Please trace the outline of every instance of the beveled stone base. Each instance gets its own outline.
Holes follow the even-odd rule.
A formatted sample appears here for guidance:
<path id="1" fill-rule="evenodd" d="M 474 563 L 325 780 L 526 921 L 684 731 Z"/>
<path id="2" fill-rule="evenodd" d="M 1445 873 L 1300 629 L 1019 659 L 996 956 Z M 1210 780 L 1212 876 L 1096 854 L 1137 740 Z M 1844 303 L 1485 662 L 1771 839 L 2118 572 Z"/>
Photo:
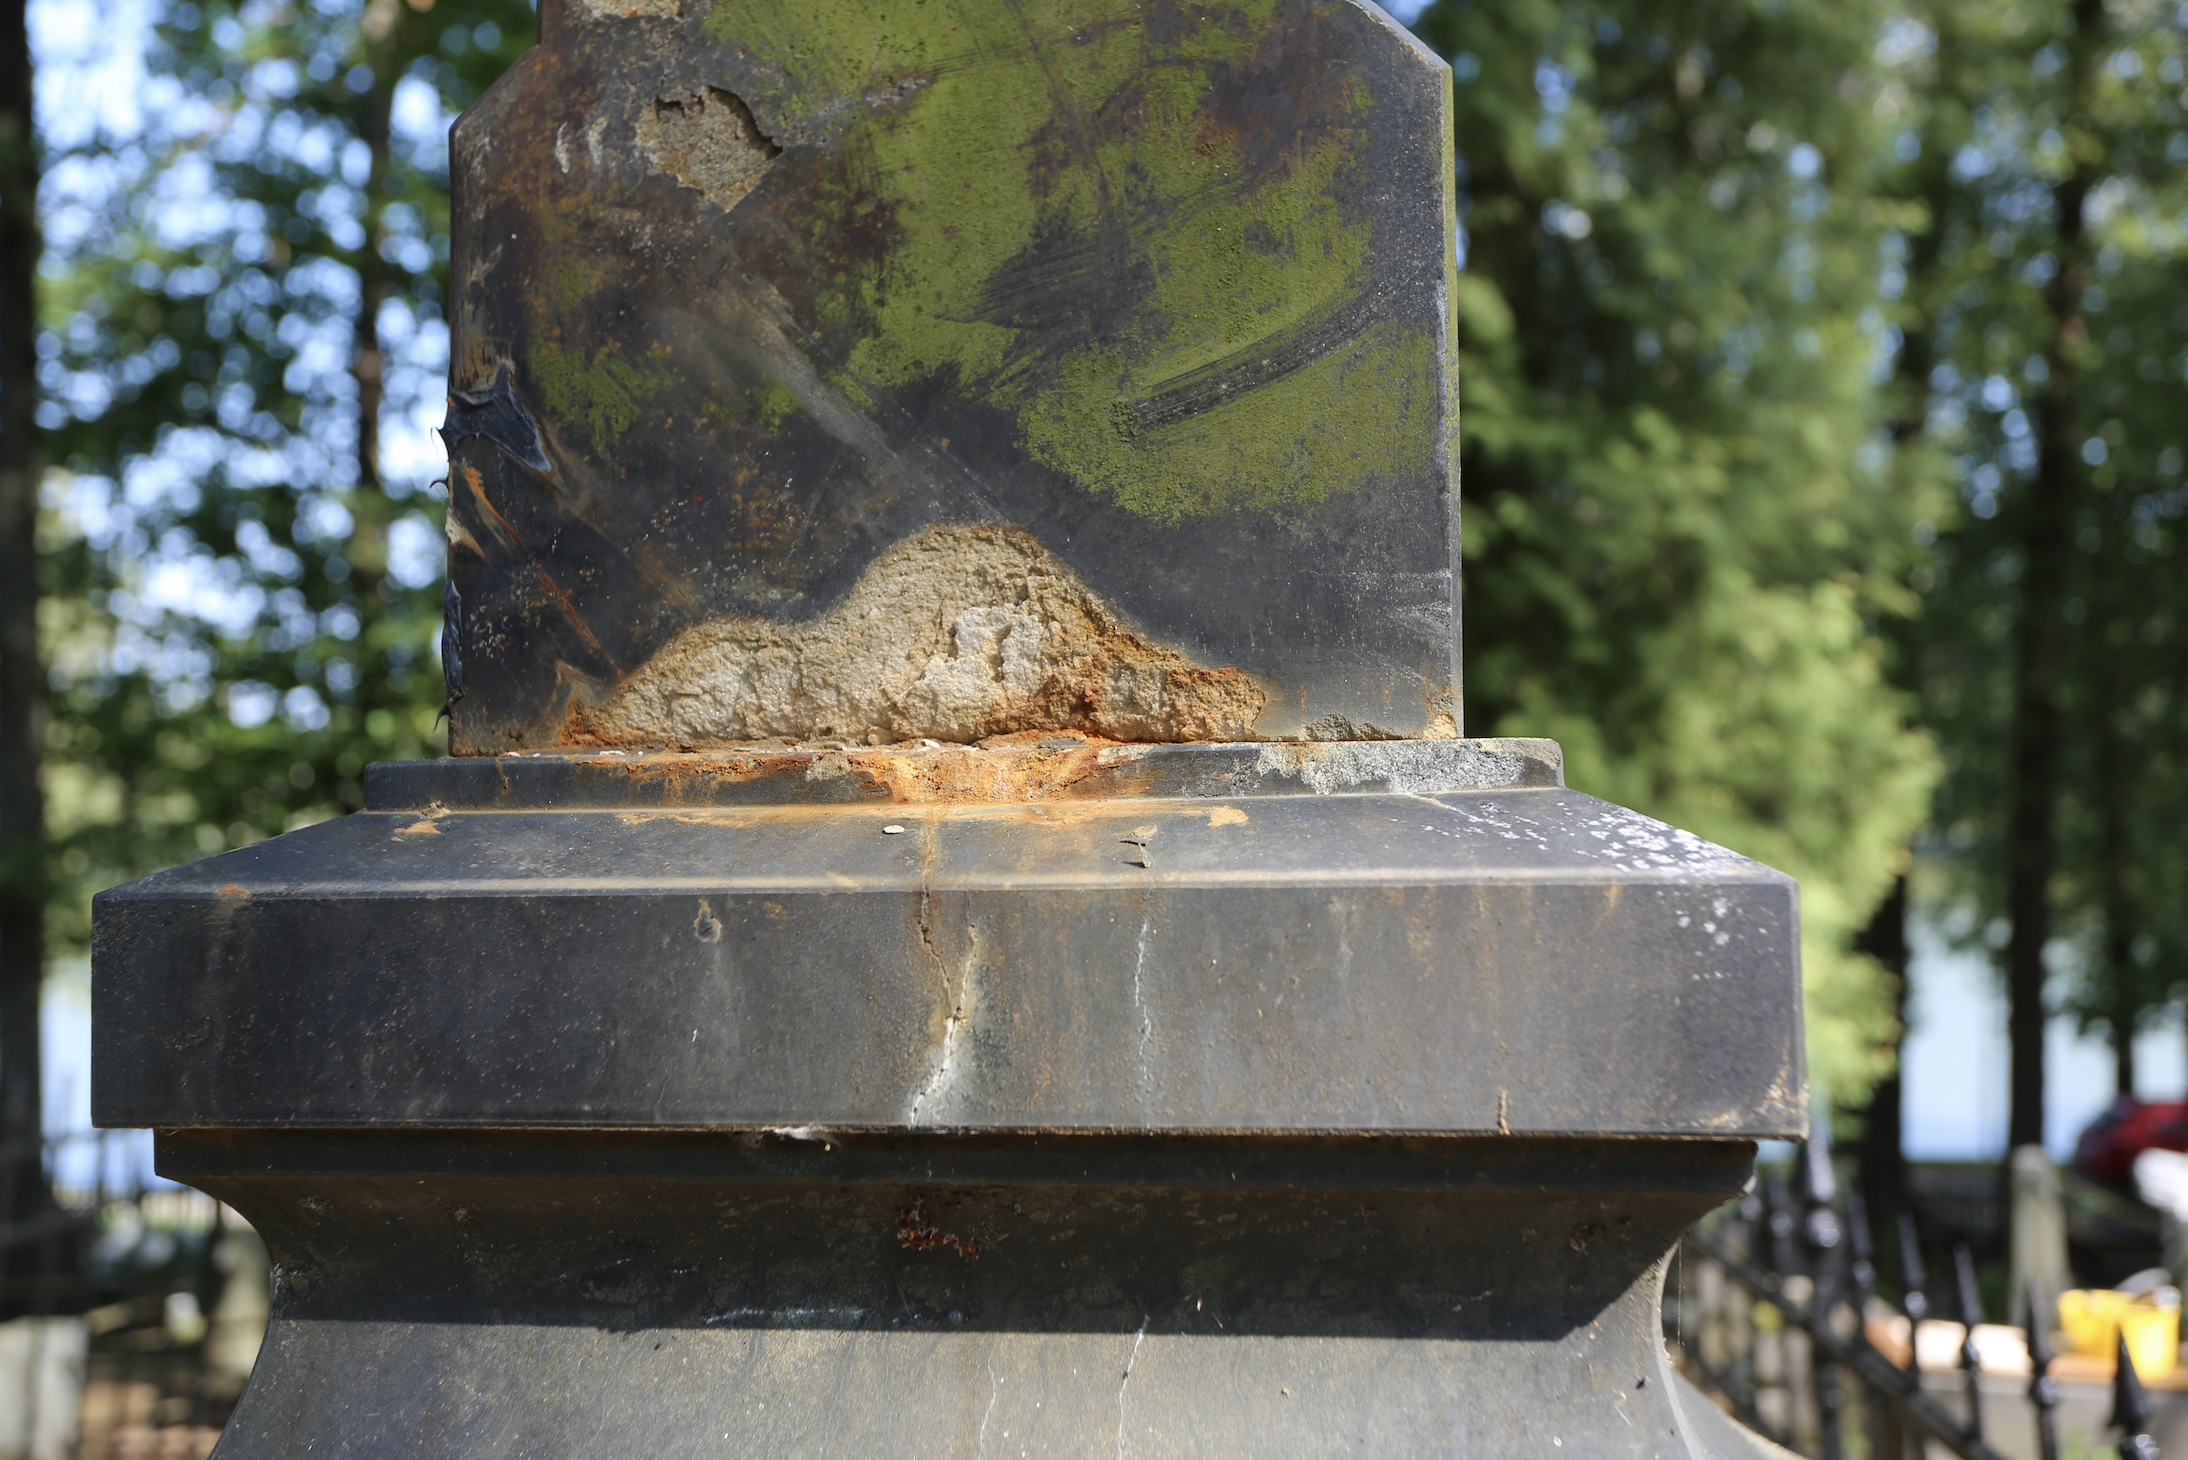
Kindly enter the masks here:
<path id="1" fill-rule="evenodd" d="M 1668 1368 L 1658 1314 L 1666 1251 L 1692 1219 L 1738 1189 L 1753 1164 L 1749 1142 L 1645 1141 L 846 1137 L 298 1132 L 162 1134 L 161 1169 L 237 1204 L 264 1233 L 279 1274 L 281 1309 L 220 1456 L 938 1455 L 1522 1455 L 1685 1457 L 1763 1454 L 1726 1446 Z"/>

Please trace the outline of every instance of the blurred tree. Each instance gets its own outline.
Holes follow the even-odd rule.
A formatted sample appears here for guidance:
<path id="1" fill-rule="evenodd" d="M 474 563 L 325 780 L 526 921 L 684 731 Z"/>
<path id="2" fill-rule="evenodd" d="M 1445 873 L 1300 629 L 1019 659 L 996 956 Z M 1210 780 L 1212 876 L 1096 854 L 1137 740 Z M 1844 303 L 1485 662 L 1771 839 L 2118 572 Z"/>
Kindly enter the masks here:
<path id="1" fill-rule="evenodd" d="M 2042 404 L 2036 429 L 2055 449 L 2039 449 L 2037 483 L 2052 471 L 2064 501 L 2055 538 L 2062 592 L 2054 622 L 2061 642 L 2062 872 L 2053 882 L 2064 920 L 2082 955 L 2066 1008 L 2111 1039 L 2121 1093 L 2135 1088 L 2134 1034 L 2188 979 L 2188 890 L 2178 830 L 2188 816 L 2182 749 L 2188 745 L 2188 677 L 2181 628 L 2188 578 L 2180 553 L 2179 520 L 2188 500 L 2180 464 L 2188 434 L 2188 157 L 2181 88 L 2188 57 L 2188 12 L 2130 5 L 2107 10 L 2078 4 L 2049 40 L 2066 53 L 2031 130 L 2042 165 L 2048 132 L 2058 132 L 2069 165 L 2052 165 L 2056 270 L 2043 287 Z M 2039 49 L 2028 63 L 2031 79 L 2040 78 L 2053 52 Z M 2080 226 L 2059 226 L 2071 208 Z"/>
<path id="2" fill-rule="evenodd" d="M 531 44 L 533 15 L 527 0 L 318 0 L 305 4 L 202 0 L 162 9 L 148 50 L 142 132 L 95 136 L 52 158 L 46 330 L 38 345 L 52 473 L 41 531 L 45 633 L 53 665 L 53 720 L 46 752 L 57 943 L 83 948 L 91 890 L 356 808 L 368 760 L 436 754 L 435 719 L 444 698 L 435 657 L 443 551 L 432 481 L 442 461 L 428 434 L 445 390 L 446 123 Z"/>
<path id="3" fill-rule="evenodd" d="M 1553 735 L 1564 741 L 1573 785 L 1664 817 L 1801 878 L 1811 1057 L 1821 1085 L 1842 1105 L 1858 1105 L 1889 1064 L 1894 1002 L 1887 975 L 1851 942 L 1888 891 L 1929 808 L 1936 759 L 1886 675 L 1879 623 L 1913 611 L 1914 527 L 1950 501 L 1944 464 L 1922 435 L 1891 432 L 1886 398 L 1897 337 L 1887 290 L 1913 207 L 1879 191 L 1892 137 L 1877 108 L 1885 82 L 1871 56 L 1888 14 L 1882 4 L 1733 0 L 1701 6 L 1656 0 L 1440 0 L 1415 26 L 1456 68 L 1466 256 L 1457 302 L 1467 367 L 1464 467 L 1469 731 Z"/>
<path id="4" fill-rule="evenodd" d="M 2134 1088 L 2133 1032 L 2174 993 L 2188 949 L 2188 900 L 2176 830 L 2183 816 L 2182 578 L 2176 526 L 2183 507 L 2183 232 L 2182 29 L 2188 13 L 2133 0 L 2038 0 L 2010 5 L 1937 4 L 1904 20 L 1913 53 L 1905 101 L 1932 193 L 1922 244 L 1936 264 L 1919 285 L 1930 433 L 1953 449 L 1970 513 L 1940 539 L 1918 671 L 1927 715 L 1948 750 L 1939 819 L 1961 894 L 1979 913 L 1972 926 L 2002 948 L 2011 1014 L 2011 1145 L 2043 1139 L 2048 975 L 2062 947 L 2079 967 L 2066 1007 L 2113 1041 L 2121 1091 Z"/>
<path id="5" fill-rule="evenodd" d="M 39 997 L 44 968 L 44 812 L 38 765 L 45 710 L 42 660 L 38 643 L 34 530 L 39 494 L 39 452 L 36 437 L 36 274 L 40 246 L 37 207 L 39 167 L 33 116 L 33 67 L 23 0 L 8 0 L 0 9 L 0 1226 L 21 1222 L 52 1200 L 43 1177 L 39 1139 L 42 1132 Z M 18 1256 L 0 1249 L 0 1261 Z"/>
<path id="6" fill-rule="evenodd" d="M 1951 201 L 1950 147 L 1941 145 L 1941 131 L 1965 127 L 1967 108 L 1956 93 L 1930 94 L 1953 69 L 1941 59 L 1953 47 L 1950 31 L 1933 34 L 1901 16 L 1887 22 L 1871 55 L 1879 84 L 1872 115 L 1888 129 L 1909 121 L 1914 84 L 1926 84 L 1930 102 L 1913 125 L 1903 125 L 1891 139 L 1891 158 L 1880 178 L 1883 195 L 1894 200 L 1901 227 L 1888 234 L 1879 292 L 1893 305 L 1899 348 L 1884 398 L 1884 420 L 1896 449 L 1923 450 L 1932 469 L 1940 465 L 1931 435 L 1930 380 L 1934 367 L 1933 330 L 1942 264 L 1941 229 L 1935 226 Z M 1910 1009 L 1910 921 L 1912 909 L 1911 860 L 1855 945 L 1876 958 L 1888 977 L 1896 1032 L 1889 1043 L 1890 1072 L 1879 1081 L 1861 1115 L 1860 1177 L 1881 1249 L 1899 1259 L 1896 1215 L 1907 1210 L 1904 1084 L 1901 1057 Z M 1920 613 L 1887 617 L 1880 625 L 1887 652 L 1887 677 L 1901 692 L 1919 700 L 1924 620 Z M 1909 533 L 1918 550 L 1935 543 L 1938 524 L 1918 518 Z M 1908 574 L 1909 587 L 1919 594 L 1935 584 L 1934 568 L 1923 561 Z M 1940 491 L 1935 506 L 1949 505 Z"/>

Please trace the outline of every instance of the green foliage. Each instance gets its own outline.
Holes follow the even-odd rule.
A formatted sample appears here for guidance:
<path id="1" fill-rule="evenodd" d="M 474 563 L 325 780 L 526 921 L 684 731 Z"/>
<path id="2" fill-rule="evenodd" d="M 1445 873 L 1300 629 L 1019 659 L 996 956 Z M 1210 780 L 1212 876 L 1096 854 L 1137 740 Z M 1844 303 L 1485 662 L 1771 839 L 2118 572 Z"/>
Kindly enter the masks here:
<path id="1" fill-rule="evenodd" d="M 1878 120 L 1871 50 L 1887 16 L 1879 5 L 1767 0 L 1711 4 L 1440 1 L 1416 29 L 1455 63 L 1467 254 L 1456 300 L 1463 350 L 1468 732 L 1552 735 L 1565 741 L 1572 784 L 1674 822 L 1790 872 L 1801 879 L 1812 1070 L 1838 1102 L 1857 1105 L 1886 1062 L 1893 1016 L 1879 969 L 1849 945 L 1883 896 L 1928 808 L 1936 756 L 1888 680 L 1879 623 L 1914 609 L 1912 523 L 1941 509 L 1943 474 L 1919 441 L 1900 447 L 1882 427 L 1893 323 L 1877 283 L 1906 212 L 1877 188 L 1890 137 Z"/>
<path id="2" fill-rule="evenodd" d="M 44 518 L 41 628 L 54 676 L 46 760 L 56 951 L 83 947 L 92 890 L 357 807 L 367 761 L 438 753 L 439 512 L 418 420 L 437 418 L 445 347 L 439 312 L 447 287 L 445 121 L 530 45 L 532 16 L 523 0 L 317 6 L 203 0 L 162 10 L 147 58 L 145 129 L 49 145 L 41 424 L 52 469 Z M 367 385 L 386 394 L 368 435 L 358 432 L 358 398 Z M 356 328 L 364 300 L 377 300 L 367 332 Z M 378 458 L 383 438 L 409 459 Z"/>
<path id="3" fill-rule="evenodd" d="M 2188 15 L 2132 0 L 2083 8 L 2047 0 L 2009 5 L 1938 4 L 1919 14 L 1897 94 L 1911 159 L 1898 183 L 1929 214 L 1909 258 L 1907 295 L 1925 319 L 1928 431 L 1955 454 L 1971 510 L 1940 535 L 1917 654 L 1926 712 L 1948 750 L 1938 821 L 1952 895 L 1974 909 L 1977 934 L 2006 914 L 2003 875 L 2015 766 L 2016 692 L 2035 475 L 2047 433 L 2063 433 L 2071 548 L 2059 616 L 2065 637 L 2054 903 L 2074 956 L 2066 1007 L 2120 1041 L 2179 992 L 2188 975 L 2188 721 L 2188 569 L 2181 560 L 2188 419 L 2181 406 L 2187 365 L 2188 143 L 2182 100 Z M 2078 199 L 2081 236 L 2059 226 Z"/>

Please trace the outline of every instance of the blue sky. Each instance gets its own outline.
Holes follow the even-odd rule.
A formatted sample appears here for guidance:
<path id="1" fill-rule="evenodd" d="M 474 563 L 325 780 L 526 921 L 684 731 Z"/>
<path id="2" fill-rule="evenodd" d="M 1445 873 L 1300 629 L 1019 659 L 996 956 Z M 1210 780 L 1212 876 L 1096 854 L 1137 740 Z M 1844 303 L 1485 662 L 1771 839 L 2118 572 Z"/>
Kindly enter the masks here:
<path id="1" fill-rule="evenodd" d="M 1933 923 L 1919 923 L 1914 927 L 1911 1027 L 1904 1053 L 1908 1150 L 1917 1159 L 1993 1158 L 2003 1149 L 2007 1116 L 2006 1007 L 2001 980 L 1988 959 L 1976 952 L 1953 950 Z M 2070 1154 L 2076 1135 L 2113 1100 L 2113 1063 L 2109 1047 L 2096 1037 L 2078 1037 L 2070 1020 L 2053 1019 L 2047 1042 L 2046 1146 L 2059 1156 Z M 2145 1099 L 2180 1099 L 2188 1085 L 2188 1036 L 2177 1017 L 2169 1017 L 2137 1039 L 2138 1091 Z"/>

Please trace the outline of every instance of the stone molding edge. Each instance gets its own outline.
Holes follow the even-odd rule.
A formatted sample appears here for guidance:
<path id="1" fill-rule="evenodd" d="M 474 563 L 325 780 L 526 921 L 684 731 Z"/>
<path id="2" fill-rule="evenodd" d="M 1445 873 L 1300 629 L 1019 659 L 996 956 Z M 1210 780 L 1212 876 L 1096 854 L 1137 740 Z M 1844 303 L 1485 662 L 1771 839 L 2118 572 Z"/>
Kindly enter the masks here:
<path id="1" fill-rule="evenodd" d="M 366 772 L 366 810 L 581 810 L 653 805 L 698 806 L 789 804 L 867 805 L 1359 794 L 1410 794 L 1564 788 L 1562 751 L 1555 741 L 1533 738 L 1148 744 L 1106 742 L 1069 734 L 972 745 L 757 745 L 747 749 L 693 753 L 545 752 L 374 764 Z"/>

